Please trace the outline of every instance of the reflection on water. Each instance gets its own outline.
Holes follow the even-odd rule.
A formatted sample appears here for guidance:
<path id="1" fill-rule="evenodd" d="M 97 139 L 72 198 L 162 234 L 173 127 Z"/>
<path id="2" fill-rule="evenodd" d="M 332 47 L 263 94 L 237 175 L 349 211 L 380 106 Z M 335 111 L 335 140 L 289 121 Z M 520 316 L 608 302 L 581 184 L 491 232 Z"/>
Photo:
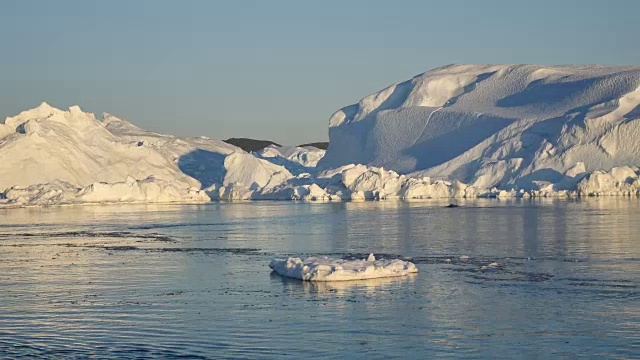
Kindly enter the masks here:
<path id="1" fill-rule="evenodd" d="M 434 357 L 438 356 L 571 357 L 578 355 L 632 358 L 638 354 L 634 344 L 640 343 L 640 244 L 640 202 L 631 198 L 591 198 L 579 200 L 487 200 L 459 201 L 461 207 L 448 209 L 443 201 L 313 204 L 274 202 L 233 203 L 181 206 L 86 206 L 0 210 L 0 357 L 198 357 L 211 358 L 228 357 L 273 358 L 305 356 L 316 357 Z M 272 256 L 317 254 L 364 257 L 371 251 L 382 257 L 411 257 L 421 272 L 408 278 L 376 279 L 362 282 L 310 283 L 274 276 L 267 265 Z M 494 261 L 499 267 L 485 268 Z"/>
<path id="2" fill-rule="evenodd" d="M 296 279 L 292 279 L 280 276 L 272 272 L 270 278 L 281 281 L 291 295 L 298 294 L 313 295 L 329 293 L 338 296 L 344 296 L 349 294 L 370 295 L 375 294 L 384 289 L 397 288 L 412 285 L 417 274 L 409 274 L 408 276 L 385 278 L 378 278 L 352 281 L 318 282 L 303 281 Z"/>

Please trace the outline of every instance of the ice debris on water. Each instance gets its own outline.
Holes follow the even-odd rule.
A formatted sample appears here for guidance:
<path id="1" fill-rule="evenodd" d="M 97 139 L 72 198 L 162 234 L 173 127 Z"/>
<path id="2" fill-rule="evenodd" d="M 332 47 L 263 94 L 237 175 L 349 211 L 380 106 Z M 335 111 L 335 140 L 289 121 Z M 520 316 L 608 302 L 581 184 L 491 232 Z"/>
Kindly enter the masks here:
<path id="1" fill-rule="evenodd" d="M 481 267 L 481 270 L 485 270 L 494 269 L 498 268 L 500 266 L 499 263 L 495 262 L 493 262 L 489 264 Z"/>
<path id="2" fill-rule="evenodd" d="M 384 259 L 375 259 L 374 255 L 370 254 L 367 259 L 361 260 L 355 260 L 335 259 L 327 257 L 308 257 L 303 259 L 297 257 L 275 258 L 270 262 L 269 267 L 276 273 L 282 276 L 292 278 L 308 281 L 336 281 L 361 280 L 379 278 L 406 276 L 419 271 L 414 263 L 397 259 L 386 260 Z"/>

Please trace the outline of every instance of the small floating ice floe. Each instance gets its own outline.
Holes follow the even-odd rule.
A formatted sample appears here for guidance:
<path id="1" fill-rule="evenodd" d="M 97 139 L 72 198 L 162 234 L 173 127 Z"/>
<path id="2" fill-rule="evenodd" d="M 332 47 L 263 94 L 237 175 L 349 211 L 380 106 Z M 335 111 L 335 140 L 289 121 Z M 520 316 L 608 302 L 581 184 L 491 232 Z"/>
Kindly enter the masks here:
<path id="1" fill-rule="evenodd" d="M 493 262 L 485 266 L 483 266 L 482 265 L 481 270 L 485 271 L 483 270 L 495 269 L 499 267 L 500 266 L 497 262 Z"/>
<path id="2" fill-rule="evenodd" d="M 464 262 L 467 262 L 469 260 L 469 256 L 463 255 L 461 257 L 460 255 L 460 260 Z"/>
<path id="3" fill-rule="evenodd" d="M 291 257 L 285 258 L 275 258 L 270 262 L 269 267 L 277 274 L 285 277 L 294 278 L 306 281 L 338 281 L 359 280 L 405 276 L 418 272 L 417 266 L 411 262 L 397 259 L 389 260 L 377 260 L 372 253 L 366 260 L 354 260 L 334 259 L 327 257 L 309 257 L 304 259 Z"/>

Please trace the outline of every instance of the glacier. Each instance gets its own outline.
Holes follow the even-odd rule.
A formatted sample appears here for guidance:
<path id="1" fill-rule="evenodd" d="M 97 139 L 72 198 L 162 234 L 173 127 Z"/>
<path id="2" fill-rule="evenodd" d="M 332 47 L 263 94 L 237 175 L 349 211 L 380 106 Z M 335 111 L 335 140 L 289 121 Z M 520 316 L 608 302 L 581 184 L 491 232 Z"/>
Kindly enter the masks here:
<path id="1" fill-rule="evenodd" d="M 225 142 L 207 137 L 178 137 L 145 130 L 122 118 L 105 112 L 100 119 L 76 106 L 63 111 L 45 103 L 0 122 L 0 207 L 98 203 L 198 203 L 246 200 L 350 201 L 391 199 L 560 197 L 589 196 L 640 196 L 640 66 L 450 65 L 430 71 L 382 90 L 336 112 L 329 120 L 329 146 L 326 151 L 312 146 L 269 146 L 252 154 Z"/>

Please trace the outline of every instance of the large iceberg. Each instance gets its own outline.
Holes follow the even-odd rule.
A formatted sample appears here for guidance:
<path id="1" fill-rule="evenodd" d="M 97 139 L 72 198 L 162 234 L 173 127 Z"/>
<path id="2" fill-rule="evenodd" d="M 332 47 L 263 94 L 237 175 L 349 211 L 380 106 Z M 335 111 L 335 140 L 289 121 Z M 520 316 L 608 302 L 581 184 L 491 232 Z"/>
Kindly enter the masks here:
<path id="1" fill-rule="evenodd" d="M 330 143 L 327 151 L 313 147 L 272 146 L 250 153 L 225 142 L 207 137 L 177 137 L 144 130 L 119 117 L 106 113 L 99 119 L 75 106 L 65 111 L 44 104 L 0 122 L 0 206 L 15 206 L 92 203 L 137 202 L 178 202 L 187 203 L 223 200 L 282 200 L 321 201 L 498 197 L 640 196 L 640 66 L 451 65 L 436 69 L 389 87 L 335 113 L 329 120 Z"/>
<path id="2" fill-rule="evenodd" d="M 84 187 L 78 187 L 66 182 L 57 180 L 49 183 L 31 185 L 26 187 L 14 186 L 4 191 L 0 200 L 0 205 L 15 207 L 16 206 L 55 205 L 86 203 L 170 203 L 174 202 L 183 203 L 196 203 L 209 202 L 210 198 L 204 191 L 193 188 L 184 188 L 175 183 L 151 177 L 140 180 L 129 177 L 125 181 L 112 183 L 97 182 Z"/>
<path id="3" fill-rule="evenodd" d="M 605 66 L 470 65 L 450 65 L 426 72 L 411 79 L 386 88 L 336 112 L 329 121 L 330 145 L 319 166 L 329 169 L 353 163 L 381 167 L 414 177 L 427 177 L 452 181 L 456 180 L 481 188 L 538 190 L 537 182 L 557 183 L 565 179 L 565 173 L 581 162 L 584 172 L 607 171 L 620 166 L 637 166 L 640 159 L 640 66 L 611 67 Z"/>
<path id="4" fill-rule="evenodd" d="M 108 202 L 198 202 L 209 201 L 220 193 L 220 189 L 230 186 L 252 192 L 275 186 L 292 176 L 284 167 L 254 156 L 232 145 L 208 137 L 183 138 L 146 131 L 118 117 L 105 113 L 102 121 L 74 106 L 65 112 L 43 103 L 38 107 L 8 118 L 0 126 L 0 205 L 35 205 L 65 203 Z"/>
<path id="5" fill-rule="evenodd" d="M 110 131 L 105 124 L 96 119 L 93 114 L 82 112 L 79 107 L 73 106 L 67 111 L 59 110 L 44 103 L 38 107 L 8 118 L 0 126 L 0 190 L 17 185 L 28 186 L 56 181 L 62 181 L 83 187 L 96 182 L 112 183 L 126 181 L 127 177 L 142 179 L 152 176 L 179 184 L 185 187 L 197 187 L 199 182 L 180 171 L 172 159 L 146 145 L 143 138 L 129 141 L 118 136 Z"/>

